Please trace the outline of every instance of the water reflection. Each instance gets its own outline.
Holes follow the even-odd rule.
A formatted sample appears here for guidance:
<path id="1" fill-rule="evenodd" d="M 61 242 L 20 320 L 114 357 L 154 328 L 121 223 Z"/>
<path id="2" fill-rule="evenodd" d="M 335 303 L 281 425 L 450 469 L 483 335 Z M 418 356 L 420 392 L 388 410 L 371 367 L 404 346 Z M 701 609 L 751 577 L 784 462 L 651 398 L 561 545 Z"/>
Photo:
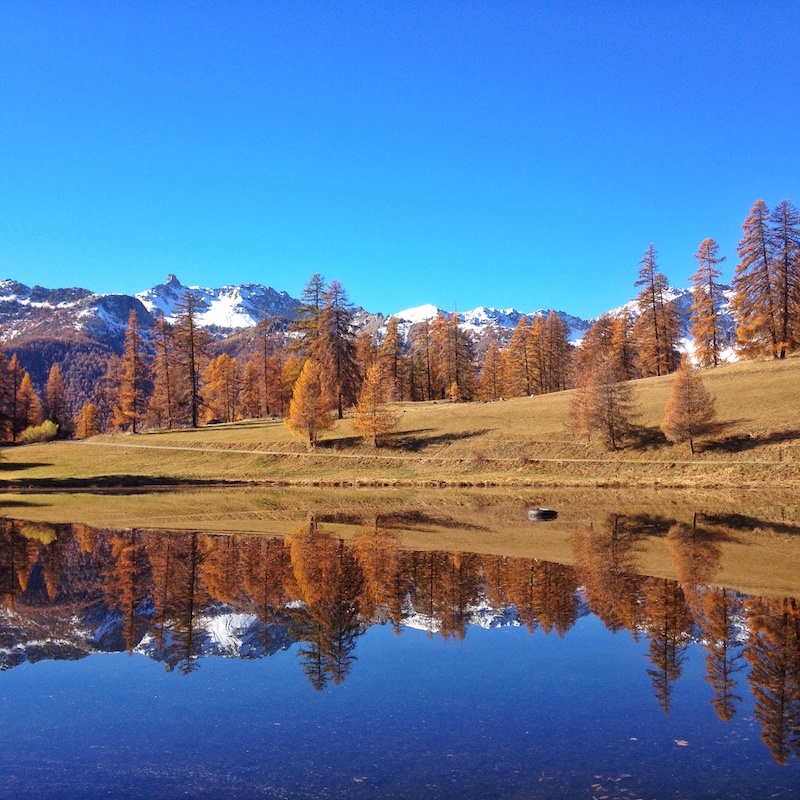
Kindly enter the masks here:
<path id="1" fill-rule="evenodd" d="M 670 715 L 676 683 L 681 679 L 690 644 L 703 647 L 706 680 L 713 689 L 712 706 L 725 723 L 734 718 L 749 687 L 765 745 L 781 765 L 800 753 L 800 612 L 796 598 L 746 597 L 734 590 L 713 585 L 726 528 L 695 516 L 691 524 L 610 514 L 605 520 L 577 531 L 573 540 L 575 566 L 524 558 L 400 549 L 387 518 L 371 518 L 348 540 L 337 538 L 316 516 L 295 527 L 286 539 L 209 534 L 95 530 L 82 525 L 50 525 L 0 521 L 0 670 L 43 659 L 76 659 L 95 652 L 137 651 L 184 675 L 197 671 L 204 656 L 260 658 L 295 645 L 305 675 L 317 691 L 343 683 L 356 663 L 358 638 L 372 624 L 386 624 L 399 633 L 405 627 L 423 628 L 432 636 L 462 640 L 472 623 L 487 627 L 515 625 L 563 638 L 580 617 L 593 612 L 611 632 L 629 631 L 634 640 L 647 637 L 647 670 L 658 706 Z M 664 536 L 678 580 L 636 574 L 634 558 L 645 536 Z"/>

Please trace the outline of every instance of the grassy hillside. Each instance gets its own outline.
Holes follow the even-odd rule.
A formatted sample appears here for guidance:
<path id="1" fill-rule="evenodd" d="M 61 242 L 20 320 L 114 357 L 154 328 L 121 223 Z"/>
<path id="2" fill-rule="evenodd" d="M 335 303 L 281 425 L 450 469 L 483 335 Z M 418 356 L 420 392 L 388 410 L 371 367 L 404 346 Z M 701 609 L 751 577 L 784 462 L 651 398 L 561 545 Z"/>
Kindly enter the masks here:
<path id="1" fill-rule="evenodd" d="M 616 452 L 607 454 L 571 431 L 568 412 L 573 392 L 487 403 L 454 404 L 445 402 L 401 405 L 401 426 L 378 451 L 361 442 L 345 418 L 309 453 L 302 441 L 293 438 L 280 420 L 252 421 L 187 430 L 136 435 L 104 435 L 85 442 L 60 442 L 3 449 L 0 464 L 0 480 L 7 487 L 72 487 L 101 485 L 176 484 L 236 481 L 313 484 L 357 483 L 424 485 L 536 485 L 751 486 L 792 487 L 800 484 L 800 357 L 781 361 L 760 361 L 728 365 L 701 373 L 716 402 L 720 424 L 717 435 L 699 442 L 697 455 L 691 457 L 687 445 L 668 445 L 659 428 L 672 381 L 671 376 L 634 382 L 640 405 L 640 435 Z"/>

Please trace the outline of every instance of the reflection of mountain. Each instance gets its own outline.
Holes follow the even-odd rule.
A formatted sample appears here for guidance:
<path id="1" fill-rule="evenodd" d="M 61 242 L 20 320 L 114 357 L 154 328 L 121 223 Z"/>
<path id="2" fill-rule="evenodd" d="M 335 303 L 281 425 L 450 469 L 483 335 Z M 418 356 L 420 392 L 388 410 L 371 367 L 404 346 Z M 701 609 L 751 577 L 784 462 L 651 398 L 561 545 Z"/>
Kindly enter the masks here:
<path id="1" fill-rule="evenodd" d="M 296 527 L 285 541 L 256 537 L 176 533 L 96 531 L 85 526 L 52 526 L 0 521 L 0 670 L 45 659 L 74 660 L 98 652 L 137 652 L 185 675 L 198 669 L 205 656 L 258 659 L 296 645 L 301 667 L 316 690 L 343 683 L 356 662 L 358 639 L 371 624 L 421 629 L 445 639 L 462 640 L 470 627 L 524 626 L 528 631 L 565 637 L 579 618 L 594 612 L 610 630 L 646 638 L 653 693 L 666 714 L 671 710 L 674 685 L 682 676 L 689 645 L 703 648 L 707 681 L 714 693 L 711 703 L 720 719 L 730 721 L 742 703 L 745 664 L 764 741 L 778 762 L 800 752 L 800 604 L 794 599 L 745 598 L 738 592 L 709 585 L 718 561 L 717 531 L 709 525 L 665 523 L 666 541 L 680 581 L 636 575 L 633 558 L 644 530 L 634 519 L 611 515 L 605 522 L 578 532 L 574 539 L 576 567 L 526 558 L 399 549 L 391 529 L 374 520 L 345 543 L 315 519 Z"/>

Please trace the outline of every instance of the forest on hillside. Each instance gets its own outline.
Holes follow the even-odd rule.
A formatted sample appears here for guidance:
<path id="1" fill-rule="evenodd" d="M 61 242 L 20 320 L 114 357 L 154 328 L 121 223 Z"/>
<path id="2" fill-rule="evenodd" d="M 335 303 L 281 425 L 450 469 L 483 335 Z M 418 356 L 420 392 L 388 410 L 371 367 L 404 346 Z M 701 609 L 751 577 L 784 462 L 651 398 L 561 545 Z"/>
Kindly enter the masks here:
<path id="1" fill-rule="evenodd" d="M 638 314 L 628 309 L 598 318 L 577 349 L 569 344 L 567 327 L 557 315 L 523 317 L 506 343 L 491 333 L 478 344 L 471 333 L 459 326 L 457 315 L 444 314 L 415 324 L 405 333 L 396 318 L 390 318 L 378 336 L 354 325 L 353 305 L 342 283 L 314 274 L 304 289 L 298 319 L 289 327 L 265 314 L 245 346 L 239 341 L 235 355 L 219 351 L 208 332 L 198 324 L 198 307 L 190 292 L 185 294 L 173 326 L 160 317 L 151 331 L 143 331 L 132 310 L 122 353 L 82 354 L 74 374 L 63 374 L 63 351 L 56 347 L 43 354 L 52 360 L 44 390 L 39 393 L 17 354 L 0 351 L 0 437 L 7 442 L 55 437 L 87 437 L 103 431 L 163 429 L 253 418 L 285 417 L 290 428 L 314 444 L 317 434 L 352 410 L 366 437 L 375 442 L 393 423 L 387 404 L 405 401 L 486 401 L 579 389 L 573 414 L 583 431 L 604 430 L 615 447 L 615 424 L 602 407 L 611 401 L 621 416 L 616 434 L 625 434 L 626 381 L 691 369 L 677 349 L 681 329 L 667 278 L 659 269 L 653 244 L 644 251 L 636 281 Z M 733 283 L 737 357 L 783 357 L 800 347 L 800 212 L 786 199 L 771 210 L 759 199 L 745 218 Z M 720 324 L 722 255 L 716 242 L 708 237 L 698 247 L 692 285 L 691 331 L 694 365 L 710 369 L 721 363 L 727 344 Z"/>

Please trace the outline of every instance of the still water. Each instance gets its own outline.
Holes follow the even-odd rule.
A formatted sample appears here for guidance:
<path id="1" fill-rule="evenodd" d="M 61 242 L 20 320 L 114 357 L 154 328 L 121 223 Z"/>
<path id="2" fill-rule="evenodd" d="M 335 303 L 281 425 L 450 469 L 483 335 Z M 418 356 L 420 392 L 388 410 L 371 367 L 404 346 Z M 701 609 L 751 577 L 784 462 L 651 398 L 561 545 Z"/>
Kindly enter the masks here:
<path id="1" fill-rule="evenodd" d="M 411 551 L 398 548 L 388 520 L 374 520 L 345 541 L 314 517 L 284 538 L 92 529 L 85 526 L 0 521 L 0 797 L 450 797 L 723 798 L 800 797 L 800 607 L 795 597 L 749 595 L 713 583 L 720 530 L 698 523 L 661 526 L 679 580 L 637 574 L 632 568 L 638 543 L 653 531 L 626 517 L 612 514 L 603 524 L 575 531 L 573 564 L 461 552 Z"/>

